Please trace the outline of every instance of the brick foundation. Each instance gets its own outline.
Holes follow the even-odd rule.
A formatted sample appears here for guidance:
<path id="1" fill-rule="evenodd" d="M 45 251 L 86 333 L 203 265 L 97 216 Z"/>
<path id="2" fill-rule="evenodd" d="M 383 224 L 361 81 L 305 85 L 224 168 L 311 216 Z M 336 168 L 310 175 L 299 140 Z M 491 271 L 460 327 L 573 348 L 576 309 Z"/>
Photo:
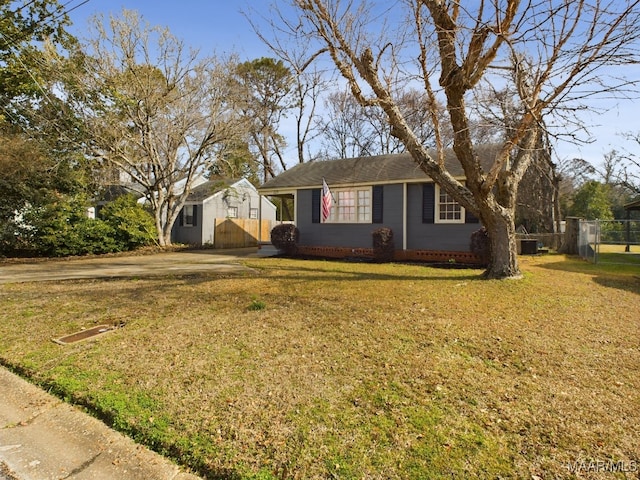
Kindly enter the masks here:
<path id="1" fill-rule="evenodd" d="M 449 251 L 413 250 L 397 250 L 394 256 L 394 261 L 415 261 L 429 263 L 447 263 L 452 262 L 471 265 L 482 265 L 482 260 L 471 252 Z M 316 257 L 344 259 L 342 258 L 353 258 L 374 259 L 373 248 L 355 248 L 339 247 L 317 246 L 298 246 L 297 251 L 298 255 Z"/>

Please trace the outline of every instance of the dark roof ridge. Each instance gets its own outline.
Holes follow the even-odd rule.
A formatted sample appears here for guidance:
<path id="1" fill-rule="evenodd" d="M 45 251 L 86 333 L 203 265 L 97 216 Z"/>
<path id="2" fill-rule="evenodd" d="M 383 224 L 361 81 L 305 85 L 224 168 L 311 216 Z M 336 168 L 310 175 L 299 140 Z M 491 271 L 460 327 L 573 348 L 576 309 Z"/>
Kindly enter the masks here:
<path id="1" fill-rule="evenodd" d="M 376 184 L 393 182 L 416 181 L 428 181 L 429 177 L 423 172 L 407 151 L 402 153 L 367 156 L 300 163 L 261 185 L 258 190 L 267 190 L 301 188 L 314 188 L 322 184 L 323 177 L 329 185 L 337 185 Z M 500 146 L 496 144 L 488 144 L 477 147 L 476 151 L 484 167 L 491 165 Z M 445 153 L 445 161 L 448 172 L 456 177 L 464 177 L 464 172 L 453 151 L 449 148 Z M 431 154 L 436 153 L 430 149 Z"/>

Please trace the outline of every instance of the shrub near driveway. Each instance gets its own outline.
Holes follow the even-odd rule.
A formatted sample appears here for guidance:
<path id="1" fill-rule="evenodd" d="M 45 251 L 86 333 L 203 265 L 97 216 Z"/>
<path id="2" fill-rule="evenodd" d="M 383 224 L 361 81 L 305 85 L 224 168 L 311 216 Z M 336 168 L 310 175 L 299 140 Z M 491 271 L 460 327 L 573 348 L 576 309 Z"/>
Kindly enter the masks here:
<path id="1" fill-rule="evenodd" d="M 89 281 L 5 286 L 0 297 L 0 357 L 5 362 L 69 399 L 88 406 L 122 431 L 208 476 L 252 478 L 498 478 L 575 478 L 572 471 L 600 461 L 601 471 L 583 471 L 588 478 L 611 478 L 610 467 L 634 468 L 640 456 L 639 339 L 640 283 L 631 271 L 608 272 L 559 256 L 521 258 L 526 275 L 522 281 L 482 281 L 479 270 L 445 270 L 416 265 L 350 263 L 251 258 L 246 264 L 260 271 L 259 275 L 221 278 L 211 276 L 134 280 Z M 62 347 L 49 339 L 93 324 L 126 322 L 126 326 L 96 340 Z"/>

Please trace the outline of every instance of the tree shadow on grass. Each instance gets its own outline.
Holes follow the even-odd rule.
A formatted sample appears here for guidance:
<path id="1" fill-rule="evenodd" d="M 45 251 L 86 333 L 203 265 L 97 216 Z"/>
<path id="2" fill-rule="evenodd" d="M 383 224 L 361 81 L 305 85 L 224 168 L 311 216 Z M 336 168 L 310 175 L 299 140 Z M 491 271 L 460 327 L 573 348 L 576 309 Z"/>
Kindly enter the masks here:
<path id="1" fill-rule="evenodd" d="M 285 265 L 264 263 L 259 266 L 251 265 L 254 271 L 238 272 L 219 272 L 209 271 L 162 274 L 163 273 L 123 275 L 110 277 L 76 278 L 65 280 L 55 280 L 55 284 L 93 284 L 126 283 L 127 287 L 118 289 L 116 302 L 144 302 L 146 298 L 162 293 L 172 294 L 182 286 L 193 286 L 246 279 L 265 277 L 273 280 L 289 282 L 293 285 L 300 282 L 351 282 L 372 281 L 393 282 L 404 281 L 459 282 L 485 281 L 482 276 L 483 270 L 478 268 L 456 269 L 436 268 L 428 264 L 405 264 L 397 263 L 375 264 L 363 264 L 332 260 L 318 260 L 311 263 L 307 261 L 292 262 Z M 88 295 L 85 291 L 76 295 Z M 73 295 L 70 290 L 66 295 Z"/>
<path id="2" fill-rule="evenodd" d="M 97 276 L 93 278 L 71 278 L 67 280 L 56 280 L 56 282 L 76 282 L 91 281 L 95 282 L 142 281 L 153 283 L 153 291 L 176 288 L 173 282 L 185 282 L 189 285 L 245 278 L 254 278 L 267 274 L 271 279 L 283 280 L 336 281 L 369 281 L 373 280 L 390 281 L 406 280 L 447 281 L 462 281 L 483 280 L 483 268 L 454 265 L 438 265 L 423 263 L 372 263 L 317 259 L 319 260 L 302 260 L 298 263 L 293 259 L 289 265 L 273 264 L 249 265 L 250 271 L 226 272 L 208 271 L 175 272 L 167 273 L 159 272 L 112 276 Z M 408 269 L 423 269 L 424 274 L 408 274 Z M 388 271 L 394 268 L 398 271 Z"/>
<path id="3" fill-rule="evenodd" d="M 394 281 L 401 280 L 456 281 L 483 280 L 482 275 L 485 269 L 477 268 L 446 268 L 429 264 L 383 263 L 377 264 L 373 263 L 349 262 L 334 260 L 305 260 L 297 264 L 285 265 L 261 265 L 258 270 L 270 273 L 271 278 L 281 279 L 300 280 L 304 278 L 314 281 L 338 280 L 347 281 L 378 280 L 387 280 Z M 424 268 L 425 274 L 407 274 L 407 270 L 415 268 Z M 368 265 L 367 270 L 363 270 L 362 265 Z M 314 262 L 314 266 L 308 266 L 308 262 Z M 397 272 L 389 272 L 393 268 L 397 268 Z M 348 267 L 353 264 L 353 268 Z"/>
<path id="4" fill-rule="evenodd" d="M 616 266 L 607 266 L 583 262 L 578 259 L 567 259 L 569 260 L 539 265 L 539 268 L 554 270 L 559 271 L 592 275 L 592 280 L 599 285 L 604 287 L 625 290 L 640 295 L 640 268 L 632 265 Z"/>

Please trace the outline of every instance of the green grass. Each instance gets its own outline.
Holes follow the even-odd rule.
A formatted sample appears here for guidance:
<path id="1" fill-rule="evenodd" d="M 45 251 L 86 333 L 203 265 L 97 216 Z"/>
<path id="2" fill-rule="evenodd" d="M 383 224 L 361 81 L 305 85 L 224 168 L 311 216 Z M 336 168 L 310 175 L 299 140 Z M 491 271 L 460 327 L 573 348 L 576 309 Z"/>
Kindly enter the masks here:
<path id="1" fill-rule="evenodd" d="M 600 244 L 598 247 L 597 264 L 607 265 L 610 264 L 618 265 L 622 268 L 633 269 L 637 270 L 640 265 L 640 245 L 630 245 L 630 252 L 625 252 L 626 245 L 622 244 Z"/>
<path id="2" fill-rule="evenodd" d="M 5 285 L 0 293 L 0 360 L 68 400 L 83 405 L 111 425 L 207 477 L 267 480 L 278 478 L 532 478 L 575 478 L 566 465 L 585 459 L 633 462 L 639 461 L 640 387 L 640 271 L 632 266 L 595 265 L 557 255 L 521 257 L 524 279 L 517 281 L 483 281 L 478 270 L 437 269 L 419 265 L 349 263 L 255 258 L 246 262 L 259 273 L 253 276 L 199 276 L 103 281 L 99 280 Z M 61 347 L 50 340 L 92 325 L 122 321 L 127 326 L 88 341 Z M 588 472 L 589 478 L 625 478 L 620 474 Z"/>

